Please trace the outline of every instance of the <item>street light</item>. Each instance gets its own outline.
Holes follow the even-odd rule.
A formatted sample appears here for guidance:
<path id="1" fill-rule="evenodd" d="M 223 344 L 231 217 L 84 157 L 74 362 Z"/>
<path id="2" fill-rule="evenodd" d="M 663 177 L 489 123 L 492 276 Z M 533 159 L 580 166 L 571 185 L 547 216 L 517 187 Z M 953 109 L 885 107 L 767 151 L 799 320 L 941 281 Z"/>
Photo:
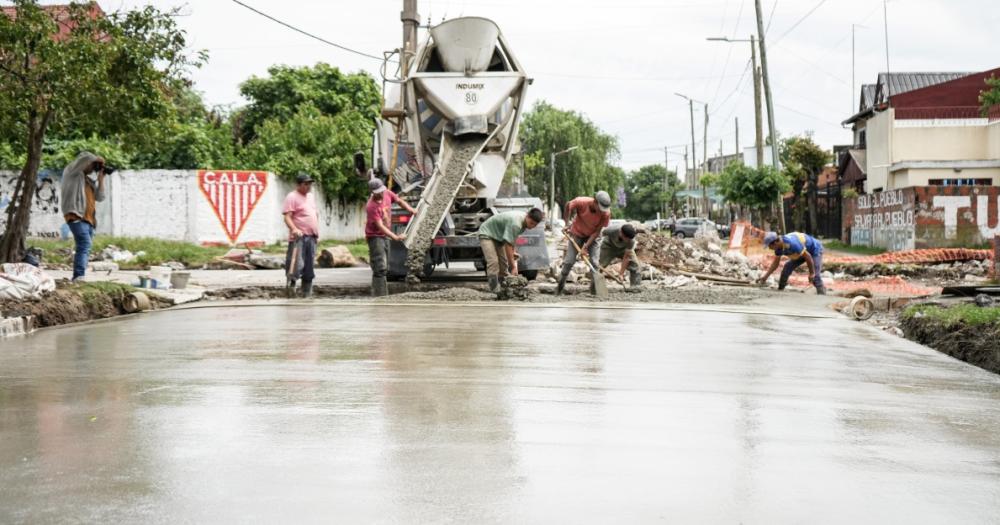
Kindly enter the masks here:
<path id="1" fill-rule="evenodd" d="M 693 111 L 693 104 L 697 102 L 704 105 L 705 120 L 704 121 L 704 144 L 703 161 L 707 168 L 707 131 L 709 115 L 707 102 L 700 101 L 683 94 L 674 92 L 676 96 L 686 99 L 689 103 L 691 126 L 693 173 L 688 182 L 688 189 L 691 190 L 698 184 L 697 167 L 697 160 L 695 135 Z M 707 202 L 706 192 L 703 188 L 703 204 L 705 215 L 709 213 Z"/>
<path id="2" fill-rule="evenodd" d="M 555 164 L 557 156 L 569 153 L 579 148 L 578 145 L 560 151 L 551 153 L 550 156 L 550 170 L 549 193 L 549 213 L 548 222 L 549 228 L 551 231 L 554 220 L 555 200 L 555 187 L 554 183 L 555 179 Z"/>

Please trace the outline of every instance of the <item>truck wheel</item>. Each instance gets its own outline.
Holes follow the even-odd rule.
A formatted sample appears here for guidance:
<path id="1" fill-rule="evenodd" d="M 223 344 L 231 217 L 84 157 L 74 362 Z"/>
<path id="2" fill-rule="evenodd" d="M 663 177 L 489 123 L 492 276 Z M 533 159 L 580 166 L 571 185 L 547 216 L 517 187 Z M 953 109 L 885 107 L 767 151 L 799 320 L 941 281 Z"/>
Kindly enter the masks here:
<path id="1" fill-rule="evenodd" d="M 534 281 L 537 277 L 538 273 L 538 270 L 526 270 L 519 272 L 520 274 L 530 281 Z"/>
<path id="2" fill-rule="evenodd" d="M 679 231 L 674 234 L 674 237 L 679 239 L 683 239 L 685 238 L 685 234 L 683 231 Z"/>

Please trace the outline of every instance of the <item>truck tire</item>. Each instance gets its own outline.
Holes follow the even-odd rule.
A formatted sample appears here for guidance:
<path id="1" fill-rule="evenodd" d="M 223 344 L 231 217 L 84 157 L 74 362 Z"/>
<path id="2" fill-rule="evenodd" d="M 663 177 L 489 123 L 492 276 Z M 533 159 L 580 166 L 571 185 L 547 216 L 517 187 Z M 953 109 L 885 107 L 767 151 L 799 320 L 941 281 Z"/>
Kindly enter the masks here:
<path id="1" fill-rule="evenodd" d="M 525 270 L 518 272 L 522 275 L 529 281 L 533 281 L 537 278 L 538 272 L 538 270 Z"/>

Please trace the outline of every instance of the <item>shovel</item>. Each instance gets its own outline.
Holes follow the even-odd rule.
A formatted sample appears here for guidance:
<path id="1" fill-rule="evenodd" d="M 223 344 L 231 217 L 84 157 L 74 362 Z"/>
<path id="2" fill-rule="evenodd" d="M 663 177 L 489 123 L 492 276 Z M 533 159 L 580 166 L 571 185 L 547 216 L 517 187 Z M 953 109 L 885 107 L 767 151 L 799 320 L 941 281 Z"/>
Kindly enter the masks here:
<path id="1" fill-rule="evenodd" d="M 600 298 L 608 298 L 609 294 L 606 281 L 604 275 L 592 265 L 588 257 L 581 257 L 589 268 L 590 268 L 596 296 Z M 571 236 L 567 235 L 566 237 L 573 245 L 576 248 L 578 256 L 582 256 L 584 252 Z"/>

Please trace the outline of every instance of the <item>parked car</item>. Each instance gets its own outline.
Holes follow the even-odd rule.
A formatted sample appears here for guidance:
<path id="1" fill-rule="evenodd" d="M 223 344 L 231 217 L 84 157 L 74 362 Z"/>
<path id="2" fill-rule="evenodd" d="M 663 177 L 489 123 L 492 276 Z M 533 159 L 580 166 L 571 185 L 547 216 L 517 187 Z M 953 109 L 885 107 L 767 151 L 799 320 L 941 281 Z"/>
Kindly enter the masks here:
<path id="1" fill-rule="evenodd" d="M 645 221 L 644 224 L 649 231 L 665 231 L 673 232 L 674 220 L 672 219 L 661 219 L 658 221 L 655 219 L 650 219 L 652 220 Z"/>
<path id="2" fill-rule="evenodd" d="M 674 229 L 674 236 L 678 238 L 693 238 L 698 231 L 702 228 L 714 228 L 717 232 L 721 239 L 729 236 L 730 227 L 719 225 L 708 219 L 697 217 L 689 217 L 677 220 Z"/>

